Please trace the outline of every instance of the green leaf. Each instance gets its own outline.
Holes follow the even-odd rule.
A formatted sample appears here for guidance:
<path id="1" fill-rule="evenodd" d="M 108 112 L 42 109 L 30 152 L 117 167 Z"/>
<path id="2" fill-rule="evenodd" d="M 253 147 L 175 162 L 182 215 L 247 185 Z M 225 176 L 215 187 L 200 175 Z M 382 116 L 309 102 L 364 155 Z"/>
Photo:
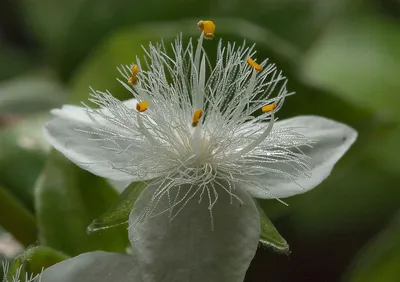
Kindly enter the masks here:
<path id="1" fill-rule="evenodd" d="M 217 5 L 211 5 L 213 8 L 212 16 L 227 17 L 235 17 L 239 19 L 244 19 L 256 24 L 274 34 L 282 40 L 288 42 L 297 49 L 302 50 L 307 49 L 322 32 L 330 21 L 340 13 L 347 1 L 300 0 L 279 1 L 273 0 L 265 0 L 261 1 L 257 0 L 237 1 L 224 0 Z M 260 41 L 265 38 L 259 38 Z"/>
<path id="2" fill-rule="evenodd" d="M 276 251 L 285 253 L 289 253 L 289 246 L 285 239 L 281 236 L 262 208 L 261 207 L 255 199 L 255 201 L 256 205 L 260 214 L 261 228 L 260 243 L 261 243 L 266 246 L 271 247 Z"/>
<path id="3" fill-rule="evenodd" d="M 355 261 L 350 268 L 350 272 L 346 275 L 346 279 L 343 281 L 354 282 L 395 282 L 399 281 L 400 274 L 400 270 L 399 266 L 400 262 L 400 214 L 398 213 L 392 222 L 371 242 L 360 252 Z"/>
<path id="4" fill-rule="evenodd" d="M 33 204 L 33 194 L 34 184 L 45 162 L 46 156 L 50 146 L 44 139 L 42 135 L 42 127 L 47 120 L 47 116 L 32 116 L 31 118 L 8 126 L 0 131 L 0 183 L 7 192 L 17 200 L 22 203 L 26 209 L 33 213 L 34 209 Z"/>
<path id="5" fill-rule="evenodd" d="M 96 219 L 90 224 L 88 228 L 88 232 L 94 232 L 105 229 L 121 225 L 127 223 L 129 218 L 129 215 L 133 208 L 133 206 L 137 199 L 145 188 L 147 185 L 141 182 L 137 182 L 129 185 L 122 193 L 119 197 L 117 202 L 110 207 L 103 215 Z"/>
<path id="6" fill-rule="evenodd" d="M 100 178 L 88 172 L 81 169 L 57 152 L 53 151 L 50 156 L 43 172 L 36 186 L 35 199 L 39 230 L 39 238 L 41 243 L 45 245 L 64 252 L 70 255 L 75 255 L 84 252 L 94 250 L 103 250 L 121 252 L 125 250 L 128 245 L 127 231 L 125 226 L 104 231 L 91 236 L 86 233 L 86 228 L 94 219 L 98 217 L 108 209 L 110 205 L 116 201 L 118 197 L 117 191 L 110 187 L 105 179 Z"/>
<path id="7" fill-rule="evenodd" d="M 5 44 L 4 39 L 0 44 L 0 62 L 2 63 L 2 67 L 0 69 L 0 81 L 2 81 L 21 74 L 26 73 L 26 71 L 32 67 L 33 61 L 26 52 L 17 46 Z"/>
<path id="8" fill-rule="evenodd" d="M 13 235 L 15 239 L 21 243 L 26 246 L 35 243 L 37 239 L 37 234 L 36 221 L 34 215 L 28 210 L 16 199 L 8 192 L 0 186 L 0 225 Z"/>
<path id="9" fill-rule="evenodd" d="M 400 30 L 397 23 L 377 16 L 361 17 L 354 16 L 350 19 L 335 21 L 325 34 L 313 47 L 305 57 L 303 67 L 301 71 L 311 82 L 334 91 L 344 99 L 360 107 L 368 108 L 381 116 L 393 118 L 400 122 L 400 113 L 398 106 L 400 99 L 398 92 L 400 81 L 397 76 L 400 71 Z"/>
<path id="10" fill-rule="evenodd" d="M 195 27 L 196 21 L 202 19 L 206 14 L 217 23 L 217 32 L 221 31 L 219 19 L 224 18 L 235 19 L 231 22 L 236 23 L 242 19 L 252 22 L 299 48 L 304 50 L 314 41 L 329 22 L 342 11 L 346 1 L 338 1 L 330 2 L 318 0 L 282 1 L 278 4 L 275 0 L 226 1 L 193 1 L 188 5 L 183 5 L 181 0 L 172 0 L 168 1 L 156 0 L 141 1 L 133 3 L 128 3 L 124 0 L 117 0 L 110 2 L 103 2 L 94 0 L 76 1 L 55 0 L 50 3 L 39 1 L 22 0 L 21 4 L 24 17 L 32 31 L 39 39 L 44 46 L 47 55 L 52 60 L 51 64 L 56 67 L 64 78 L 68 78 L 83 59 L 103 40 L 113 31 L 128 27 L 139 26 L 145 23 L 153 22 L 162 30 L 164 25 L 170 21 L 181 21 L 185 19 L 192 19 L 188 26 Z M 246 26 L 241 26 L 237 24 L 235 29 L 240 30 L 247 34 L 246 38 L 252 37 L 252 30 L 246 30 Z M 132 14 L 132 10 L 144 12 Z M 263 36 L 258 40 L 266 40 Z M 113 18 L 109 15 L 119 15 Z M 162 35 L 156 38 L 166 38 Z"/>
<path id="11" fill-rule="evenodd" d="M 38 246 L 39 247 L 34 247 L 27 250 L 23 253 L 14 258 L 9 268 L 8 277 L 10 279 L 17 276 L 19 272 L 19 278 L 23 280 L 26 274 L 35 276 L 43 271 L 41 269 L 47 268 L 55 264 L 69 258 L 66 255 L 48 247 Z"/>
<path id="12" fill-rule="evenodd" d="M 61 106 L 65 100 L 66 94 L 64 89 L 58 84 L 52 80 L 44 76 L 37 76 L 18 77 L 0 84 L 0 115 L 21 115 L 47 111 L 53 108 Z"/>
<path id="13" fill-rule="evenodd" d="M 125 0 L 117 0 L 110 2 L 104 2 L 95 0 L 73 1 L 56 0 L 52 2 L 23 0 L 21 6 L 27 22 L 33 33 L 37 36 L 44 46 L 52 65 L 59 70 L 63 78 L 67 78 L 91 50 L 112 31 L 120 28 L 140 24 L 144 22 L 156 22 L 162 20 L 173 20 L 185 18 L 193 18 L 209 12 L 209 3 L 199 2 L 193 2 L 184 13 L 181 8 L 185 7 L 180 0 L 163 1 L 157 0 L 139 1 L 132 3 Z"/>
<path id="14" fill-rule="evenodd" d="M 400 157 L 398 151 L 398 147 L 400 143 L 400 122 L 395 124 L 388 126 L 390 128 L 383 128 L 378 132 L 374 136 L 374 142 L 370 142 L 368 149 L 368 153 L 372 157 L 374 162 L 380 167 L 393 174 L 393 175 L 397 175 L 400 171 Z M 377 143 L 380 146 L 376 146 Z"/>

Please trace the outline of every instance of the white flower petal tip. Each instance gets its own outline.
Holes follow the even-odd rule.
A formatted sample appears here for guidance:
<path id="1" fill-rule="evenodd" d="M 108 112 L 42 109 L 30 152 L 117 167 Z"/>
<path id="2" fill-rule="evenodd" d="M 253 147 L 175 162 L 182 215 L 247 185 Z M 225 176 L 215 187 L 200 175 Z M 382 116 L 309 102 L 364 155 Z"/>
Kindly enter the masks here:
<path id="1" fill-rule="evenodd" d="M 56 264 L 44 270 L 42 274 L 34 282 L 108 282 L 112 281 L 117 282 L 123 282 L 127 281 L 134 282 L 142 282 L 139 271 L 139 269 L 133 257 L 116 253 L 110 253 L 99 251 L 82 254 L 78 256 Z"/>
<path id="2" fill-rule="evenodd" d="M 140 264 L 143 281 L 148 282 L 202 282 L 207 281 L 230 282 L 242 282 L 248 267 L 256 251 L 260 236 L 260 219 L 258 210 L 249 194 L 243 190 L 234 190 L 235 198 L 224 192 L 219 193 L 219 199 L 210 210 L 211 200 L 208 195 L 209 191 L 203 191 L 197 187 L 175 187 L 163 192 L 161 187 L 150 185 L 141 195 L 135 204 L 129 219 L 129 238 L 134 252 L 137 256 Z"/>
<path id="3" fill-rule="evenodd" d="M 356 130 L 344 124 L 332 120 L 317 116 L 300 116 L 277 122 L 271 135 L 271 139 L 275 135 L 292 135 L 292 138 L 286 143 L 280 145 L 281 149 L 291 150 L 290 153 L 285 161 L 269 165 L 272 172 L 251 177 L 251 180 L 257 182 L 266 188 L 267 194 L 260 189 L 256 189 L 250 185 L 243 185 L 254 197 L 265 198 L 283 198 L 306 192 L 313 188 L 322 182 L 325 178 L 329 176 L 334 166 L 347 151 L 355 141 L 358 135 Z M 294 160 L 288 157 L 298 155 Z"/>

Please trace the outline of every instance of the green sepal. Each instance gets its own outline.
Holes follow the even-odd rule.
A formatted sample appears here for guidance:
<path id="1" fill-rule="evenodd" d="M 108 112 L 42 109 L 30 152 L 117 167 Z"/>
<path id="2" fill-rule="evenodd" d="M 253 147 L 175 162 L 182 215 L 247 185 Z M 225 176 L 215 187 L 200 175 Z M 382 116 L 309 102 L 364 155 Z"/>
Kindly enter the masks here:
<path id="1" fill-rule="evenodd" d="M 147 185 L 142 182 L 136 182 L 129 185 L 122 193 L 119 197 L 117 202 L 110 207 L 103 215 L 96 219 L 88 226 L 87 231 L 89 233 L 117 226 L 124 224 L 128 222 L 129 215 L 133 208 L 134 204 L 140 195 Z"/>
<path id="2" fill-rule="evenodd" d="M 261 229 L 260 239 L 260 243 L 265 246 L 272 247 L 275 251 L 284 253 L 288 253 L 290 252 L 288 243 L 286 241 L 279 233 L 273 224 L 267 216 L 264 211 L 261 207 L 255 199 L 255 202 L 258 209 L 260 215 Z"/>

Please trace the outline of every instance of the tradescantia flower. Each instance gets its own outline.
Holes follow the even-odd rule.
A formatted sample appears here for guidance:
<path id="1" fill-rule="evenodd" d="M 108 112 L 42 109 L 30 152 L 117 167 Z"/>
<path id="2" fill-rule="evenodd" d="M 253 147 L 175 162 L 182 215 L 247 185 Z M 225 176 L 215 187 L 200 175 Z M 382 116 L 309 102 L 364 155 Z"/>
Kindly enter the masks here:
<path id="1" fill-rule="evenodd" d="M 89 100 L 99 108 L 67 106 L 52 111 L 53 117 L 44 128 L 44 135 L 54 147 L 79 166 L 95 174 L 109 179 L 125 187 L 132 182 L 143 181 L 147 186 L 135 203 L 130 217 L 129 237 L 140 266 L 142 281 L 241 281 L 256 250 L 260 234 L 260 217 L 252 197 L 277 200 L 305 192 L 313 188 L 327 177 L 336 163 L 356 139 L 357 132 L 346 125 L 319 116 L 304 116 L 278 121 L 276 115 L 287 96 L 294 94 L 287 91 L 287 80 L 277 68 L 267 60 L 257 63 L 253 46 L 219 43 L 216 52 L 216 60 L 211 62 L 203 48 L 204 40 L 214 37 L 215 25 L 210 21 L 202 21 L 198 24 L 202 32 L 196 45 L 191 39 L 185 46 L 180 35 L 171 46 L 172 55 L 168 55 L 168 47 L 163 43 L 150 45 L 143 60 L 137 58 L 135 63 L 118 69 L 123 77 L 119 82 L 132 94 L 133 99 L 123 102 L 113 97 L 110 93 L 92 90 Z"/>

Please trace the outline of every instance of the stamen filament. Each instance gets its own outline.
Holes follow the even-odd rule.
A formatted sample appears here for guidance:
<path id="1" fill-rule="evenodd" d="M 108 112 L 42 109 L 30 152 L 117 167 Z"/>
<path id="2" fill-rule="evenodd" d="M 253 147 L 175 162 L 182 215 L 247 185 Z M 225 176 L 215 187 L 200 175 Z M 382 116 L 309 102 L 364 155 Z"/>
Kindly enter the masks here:
<path id="1" fill-rule="evenodd" d="M 137 114 L 137 120 L 139 133 L 140 131 L 147 139 L 152 145 L 156 145 L 156 141 L 155 140 L 151 134 L 146 127 L 145 127 L 140 114 Z"/>
<path id="2" fill-rule="evenodd" d="M 239 118 L 239 117 L 245 109 L 246 106 L 246 104 L 249 109 L 249 103 L 251 99 L 251 96 L 255 87 L 256 83 L 256 70 L 253 70 L 250 79 L 249 83 L 244 94 L 244 96 L 239 103 L 237 112 L 235 110 L 236 114 L 235 119 Z"/>
<path id="3" fill-rule="evenodd" d="M 195 94 L 196 95 L 195 100 L 195 105 L 193 105 L 197 108 L 201 108 L 203 107 L 205 91 L 204 89 L 205 85 L 205 57 L 204 54 L 201 62 L 197 90 Z"/>
<path id="4" fill-rule="evenodd" d="M 200 35 L 196 49 L 194 60 L 194 65 L 196 69 L 196 72 L 199 72 L 200 58 L 201 54 L 202 44 L 204 36 L 204 33 L 200 33 L 202 34 Z"/>
<path id="5" fill-rule="evenodd" d="M 275 113 L 271 112 L 271 117 L 267 127 L 265 131 L 258 137 L 252 142 L 248 145 L 239 151 L 232 155 L 232 157 L 236 159 L 237 158 L 245 154 L 246 154 L 255 148 L 262 143 L 265 139 L 271 132 L 273 127 L 274 121 L 274 114 Z"/>

